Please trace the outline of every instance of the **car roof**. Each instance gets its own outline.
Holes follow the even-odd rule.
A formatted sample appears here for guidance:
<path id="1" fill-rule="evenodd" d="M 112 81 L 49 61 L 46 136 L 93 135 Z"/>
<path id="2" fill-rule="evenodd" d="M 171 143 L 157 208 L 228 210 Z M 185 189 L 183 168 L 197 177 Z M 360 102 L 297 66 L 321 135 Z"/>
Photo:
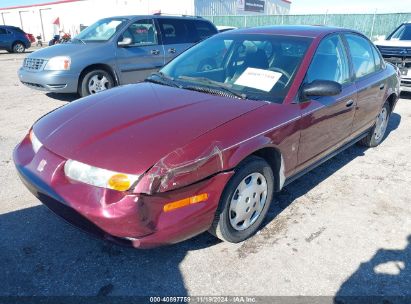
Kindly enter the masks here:
<path id="1" fill-rule="evenodd" d="M 4 28 L 13 29 L 21 29 L 19 27 L 6 25 L 0 25 L 0 27 Z"/>
<path id="2" fill-rule="evenodd" d="M 275 25 L 273 26 L 266 26 L 247 28 L 232 30 L 220 35 L 241 34 L 251 34 L 284 35 L 297 36 L 308 37 L 313 38 L 322 37 L 328 34 L 342 32 L 354 32 L 362 34 L 354 30 L 336 27 L 320 25 Z"/>
<path id="3" fill-rule="evenodd" d="M 160 19 L 164 18 L 171 19 L 169 18 L 178 19 L 182 19 L 201 20 L 210 22 L 206 19 L 199 16 L 179 15 L 168 15 L 162 14 L 164 15 L 158 14 L 153 14 L 151 15 L 132 15 L 118 16 L 108 17 L 111 18 L 123 18 L 131 20 L 133 19 L 142 18 L 147 18 L 147 19 L 151 18 Z M 106 19 L 108 18 L 103 18 Z"/>

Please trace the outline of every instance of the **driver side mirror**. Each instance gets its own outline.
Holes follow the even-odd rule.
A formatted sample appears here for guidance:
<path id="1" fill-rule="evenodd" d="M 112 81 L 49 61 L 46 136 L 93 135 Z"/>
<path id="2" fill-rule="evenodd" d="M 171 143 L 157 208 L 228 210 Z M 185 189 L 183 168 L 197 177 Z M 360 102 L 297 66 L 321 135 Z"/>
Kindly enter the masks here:
<path id="1" fill-rule="evenodd" d="M 121 47 L 126 47 L 131 45 L 132 43 L 132 39 L 128 37 L 123 38 L 121 41 L 118 41 L 118 46 Z"/>
<path id="2" fill-rule="evenodd" d="M 324 80 L 314 80 L 313 82 L 305 84 L 302 88 L 301 95 L 304 101 L 310 97 L 317 96 L 334 96 L 340 94 L 342 91 L 342 85 L 334 81 Z"/>

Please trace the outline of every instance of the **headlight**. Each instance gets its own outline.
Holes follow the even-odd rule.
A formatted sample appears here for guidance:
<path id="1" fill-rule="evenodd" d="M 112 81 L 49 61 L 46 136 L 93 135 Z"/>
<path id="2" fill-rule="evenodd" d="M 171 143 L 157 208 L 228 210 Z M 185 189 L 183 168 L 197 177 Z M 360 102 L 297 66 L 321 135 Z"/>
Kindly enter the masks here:
<path id="1" fill-rule="evenodd" d="M 33 131 L 32 129 L 29 134 L 30 140 L 32 144 L 32 145 L 33 150 L 36 154 L 42 146 L 42 144 L 36 136 Z"/>
<path id="2" fill-rule="evenodd" d="M 48 61 L 44 69 L 45 70 L 70 70 L 71 62 L 71 58 L 67 56 L 57 56 L 59 57 L 54 57 L 49 60 Z"/>
<path id="3" fill-rule="evenodd" d="M 74 160 L 68 160 L 65 164 L 64 171 L 66 176 L 73 180 L 81 182 L 98 187 L 106 188 L 115 190 L 120 191 L 125 191 L 129 189 L 137 180 L 139 176 L 121 173 L 116 172 L 91 166 Z"/>

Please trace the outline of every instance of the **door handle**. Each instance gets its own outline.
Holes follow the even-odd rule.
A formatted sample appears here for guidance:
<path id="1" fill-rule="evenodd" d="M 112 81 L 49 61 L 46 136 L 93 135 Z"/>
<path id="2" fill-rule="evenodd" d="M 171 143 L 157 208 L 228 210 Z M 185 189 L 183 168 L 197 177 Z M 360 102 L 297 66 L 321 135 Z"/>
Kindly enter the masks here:
<path id="1" fill-rule="evenodd" d="M 173 54 L 176 53 L 176 49 L 174 48 L 170 48 L 169 47 L 168 52 Z"/>
<path id="2" fill-rule="evenodd" d="M 351 99 L 346 102 L 346 107 L 351 107 L 354 103 L 355 102 Z"/>
<path id="3" fill-rule="evenodd" d="M 154 55 L 159 55 L 160 53 L 160 51 L 155 49 L 153 50 L 151 50 L 151 54 Z"/>
<path id="4" fill-rule="evenodd" d="M 383 90 L 385 88 L 385 84 L 383 82 L 379 87 L 380 90 Z"/>

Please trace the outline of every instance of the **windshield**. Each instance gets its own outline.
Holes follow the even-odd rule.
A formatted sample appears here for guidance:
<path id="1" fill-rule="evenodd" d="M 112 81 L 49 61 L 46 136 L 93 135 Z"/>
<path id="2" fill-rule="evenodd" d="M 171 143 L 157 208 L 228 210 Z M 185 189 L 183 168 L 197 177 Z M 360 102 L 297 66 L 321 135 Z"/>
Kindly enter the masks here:
<path id="1" fill-rule="evenodd" d="M 312 40 L 312 38 L 276 35 L 247 35 L 225 34 L 212 37 L 196 45 L 179 56 L 163 68 L 160 73 L 168 78 L 166 84 L 172 80 L 182 88 L 196 89 L 208 93 L 205 89 L 222 90 L 226 93 L 241 98 L 262 100 L 281 103 L 286 95 L 306 51 Z"/>
<path id="2" fill-rule="evenodd" d="M 112 37 L 127 23 L 128 19 L 118 18 L 109 18 L 103 19 L 98 21 L 85 29 L 77 35 L 74 39 L 80 40 L 84 42 L 103 42 L 107 41 Z"/>
<path id="3" fill-rule="evenodd" d="M 403 25 L 398 28 L 390 37 L 390 40 L 411 40 L 411 24 L 409 25 Z"/>

